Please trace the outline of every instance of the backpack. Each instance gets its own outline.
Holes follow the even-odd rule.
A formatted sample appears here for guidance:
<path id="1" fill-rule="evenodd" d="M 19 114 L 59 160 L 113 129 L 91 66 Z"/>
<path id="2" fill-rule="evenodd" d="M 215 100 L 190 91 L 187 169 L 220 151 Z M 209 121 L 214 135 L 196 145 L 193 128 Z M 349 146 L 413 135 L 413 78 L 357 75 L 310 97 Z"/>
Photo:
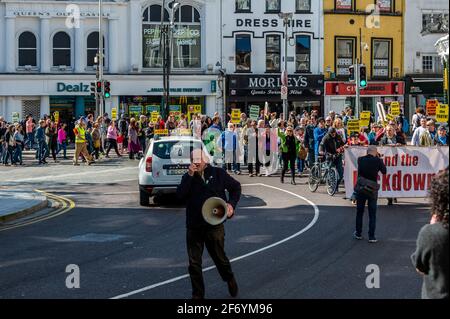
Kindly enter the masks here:
<path id="1" fill-rule="evenodd" d="M 425 117 L 421 114 L 416 114 L 414 125 L 415 128 L 417 128 L 421 126 L 420 123 L 421 119 Z"/>
<path id="2" fill-rule="evenodd" d="M 402 129 L 403 133 L 407 134 L 408 132 L 409 134 L 410 126 L 408 121 L 404 116 L 403 118 L 402 125 Z"/>

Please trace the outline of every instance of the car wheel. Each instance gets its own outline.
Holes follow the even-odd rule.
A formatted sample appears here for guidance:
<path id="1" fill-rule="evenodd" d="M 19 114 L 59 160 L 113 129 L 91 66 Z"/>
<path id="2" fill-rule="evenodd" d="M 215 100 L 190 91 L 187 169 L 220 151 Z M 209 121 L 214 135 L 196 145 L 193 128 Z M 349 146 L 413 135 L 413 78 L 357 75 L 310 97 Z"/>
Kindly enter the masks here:
<path id="1" fill-rule="evenodd" d="M 143 206 L 149 206 L 150 204 L 150 197 L 148 193 L 142 190 L 140 190 L 140 205 Z"/>

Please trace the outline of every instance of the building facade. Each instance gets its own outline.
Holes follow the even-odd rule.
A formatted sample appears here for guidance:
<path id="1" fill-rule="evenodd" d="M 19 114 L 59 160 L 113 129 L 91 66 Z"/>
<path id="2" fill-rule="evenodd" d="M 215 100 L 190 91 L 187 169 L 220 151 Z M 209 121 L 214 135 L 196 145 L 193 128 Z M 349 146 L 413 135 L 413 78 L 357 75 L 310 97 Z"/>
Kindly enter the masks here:
<path id="1" fill-rule="evenodd" d="M 403 108 L 405 91 L 404 78 L 404 26 L 403 21 L 405 10 L 405 0 L 324 0 L 324 29 L 326 36 L 324 44 L 324 68 L 326 81 L 325 88 L 325 112 L 332 110 L 339 112 L 347 106 L 355 107 L 356 86 L 349 82 L 349 66 L 357 62 L 366 65 L 367 70 L 368 86 L 361 91 L 361 100 L 360 110 L 367 110 L 377 114 L 376 102 L 383 102 L 387 111 L 391 101 L 399 101 Z"/>
<path id="2" fill-rule="evenodd" d="M 444 67 L 435 47 L 436 42 L 448 32 L 449 10 L 449 5 L 448 1 L 442 0 L 417 0 L 415 1 L 406 1 L 405 29 L 409 31 L 405 33 L 405 72 L 406 92 L 405 103 L 407 107 L 406 111 L 410 118 L 413 113 L 414 115 L 415 108 L 420 106 L 425 107 L 427 99 L 437 99 L 442 102 L 444 101 Z"/>
<path id="3" fill-rule="evenodd" d="M 251 105 L 256 105 L 262 108 L 268 102 L 270 111 L 280 114 L 282 110 L 281 89 L 281 74 L 285 67 L 285 56 L 287 65 L 288 77 L 288 95 L 289 111 L 294 110 L 298 112 L 315 109 L 323 113 L 323 36 L 322 1 L 300 0 L 223 0 L 221 4 L 222 45 L 220 49 L 221 65 L 226 74 L 226 95 L 228 111 L 232 108 L 237 108 L 247 113 Z M 287 23 L 280 17 L 279 13 L 294 13 Z"/>
<path id="4" fill-rule="evenodd" d="M 0 113 L 10 121 L 18 112 L 20 119 L 31 113 L 37 117 L 58 111 L 62 120 L 69 120 L 96 110 L 95 101 L 90 94 L 90 84 L 96 77 L 94 58 L 99 48 L 99 13 L 97 1 L 70 1 L 0 0 Z M 147 112 L 161 109 L 163 102 L 162 60 L 159 51 L 159 33 L 162 13 L 160 0 L 124 0 L 108 1 L 104 0 L 102 20 L 104 51 L 104 78 L 111 82 L 111 97 L 105 101 L 105 111 L 110 114 L 113 107 L 120 113 Z M 174 14 L 170 100 L 171 108 L 186 112 L 195 104 L 204 114 L 213 114 L 220 102 L 217 98 L 217 67 L 220 43 L 220 25 L 216 22 L 220 19 L 219 0 L 185 0 Z M 164 11 L 164 23 L 168 24 L 171 10 L 167 5 Z"/>

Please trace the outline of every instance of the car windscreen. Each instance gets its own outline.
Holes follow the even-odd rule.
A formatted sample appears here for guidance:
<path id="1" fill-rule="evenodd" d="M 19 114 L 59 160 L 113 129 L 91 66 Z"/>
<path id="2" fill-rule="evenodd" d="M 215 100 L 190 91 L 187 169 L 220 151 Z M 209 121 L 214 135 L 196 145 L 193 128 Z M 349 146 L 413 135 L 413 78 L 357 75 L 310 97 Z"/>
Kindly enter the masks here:
<path id="1" fill-rule="evenodd" d="M 193 150 L 198 148 L 199 150 L 202 146 L 202 143 L 194 141 L 160 141 L 154 143 L 153 150 L 153 155 L 158 157 L 162 159 L 169 159 L 174 158 L 181 159 L 179 158 L 186 159 L 190 159 L 190 155 Z"/>

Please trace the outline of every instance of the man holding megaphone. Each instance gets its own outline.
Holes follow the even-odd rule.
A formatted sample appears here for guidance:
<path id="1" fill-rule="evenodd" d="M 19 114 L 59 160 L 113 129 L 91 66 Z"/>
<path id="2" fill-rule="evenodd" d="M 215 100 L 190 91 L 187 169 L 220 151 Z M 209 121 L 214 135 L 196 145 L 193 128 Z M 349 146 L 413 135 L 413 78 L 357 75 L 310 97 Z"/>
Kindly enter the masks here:
<path id="1" fill-rule="evenodd" d="M 201 149 L 194 149 L 191 154 L 191 164 L 188 172 L 183 177 L 181 183 L 177 189 L 177 194 L 180 199 L 186 200 L 186 207 L 187 245 L 189 260 L 189 270 L 192 286 L 192 299 L 203 299 L 205 294 L 204 283 L 202 273 L 202 257 L 205 245 L 218 270 L 221 277 L 228 285 L 229 294 L 233 297 L 237 296 L 238 287 L 232 271 L 230 262 L 224 251 L 224 220 L 232 217 L 241 195 L 241 185 L 224 170 L 209 164 L 209 156 Z M 227 199 L 226 189 L 229 195 Z"/>

